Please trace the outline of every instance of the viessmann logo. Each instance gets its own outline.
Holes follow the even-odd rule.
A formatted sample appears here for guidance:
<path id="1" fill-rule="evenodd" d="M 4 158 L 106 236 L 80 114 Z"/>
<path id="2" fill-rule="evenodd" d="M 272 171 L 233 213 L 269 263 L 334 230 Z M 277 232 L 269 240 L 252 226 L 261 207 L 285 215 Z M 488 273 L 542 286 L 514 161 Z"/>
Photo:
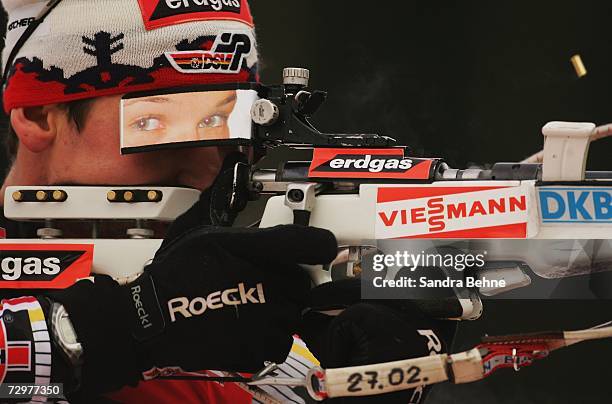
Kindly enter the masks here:
<path id="1" fill-rule="evenodd" d="M 25 288 L 30 289 L 45 288 L 43 289 L 65 288 L 71 285 L 81 278 L 89 276 L 93 259 L 93 246 L 87 245 L 43 245 L 39 244 L 25 245 L 16 245 L 0 244 L 0 288 L 15 289 Z"/>
<path id="2" fill-rule="evenodd" d="M 376 233 L 378 238 L 429 237 L 482 237 L 486 238 L 507 237 L 526 237 L 527 211 L 527 197 L 521 187 L 426 187 L 386 187 L 378 189 Z"/>
<path id="3" fill-rule="evenodd" d="M 428 179 L 433 160 L 405 157 L 403 149 L 396 148 L 394 149 L 315 149 L 309 172 L 309 177 L 340 178 L 394 178 L 417 179 Z"/>

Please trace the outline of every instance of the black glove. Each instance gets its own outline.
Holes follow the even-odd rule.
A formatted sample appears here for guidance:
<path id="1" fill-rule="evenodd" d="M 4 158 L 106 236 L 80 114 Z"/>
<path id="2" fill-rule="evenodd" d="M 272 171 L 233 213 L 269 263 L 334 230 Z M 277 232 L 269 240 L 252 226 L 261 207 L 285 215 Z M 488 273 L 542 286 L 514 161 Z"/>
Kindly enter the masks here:
<path id="1" fill-rule="evenodd" d="M 140 278 L 129 285 L 120 286 L 108 277 L 96 275 L 95 282 L 83 281 L 50 297 L 66 307 L 84 350 L 84 363 L 82 371 L 82 390 L 88 393 L 111 391 L 127 384 L 135 385 L 145 372 L 155 377 L 156 368 L 179 367 L 185 370 L 213 369 L 239 371 L 256 371 L 263 367 L 265 361 L 284 362 L 292 343 L 292 334 L 297 331 L 303 306 L 310 287 L 310 280 L 297 263 L 314 264 L 327 263 L 335 258 L 337 246 L 334 236 L 326 230 L 289 225 L 263 229 L 240 229 L 205 226 L 197 227 L 173 239 L 162 248 Z"/>
<path id="2" fill-rule="evenodd" d="M 405 300 L 395 300 L 359 301 L 359 280 L 346 280 L 322 285 L 311 292 L 309 306 L 316 309 L 307 313 L 304 317 L 300 335 L 320 361 L 323 368 L 334 368 L 378 363 L 427 356 L 431 354 L 444 353 L 453 340 L 457 322 L 436 320 L 424 313 L 416 302 Z M 430 389 L 426 387 L 372 396 L 339 398 L 329 401 L 354 403 L 367 402 L 404 403 L 420 403 Z M 320 313 L 343 308 L 342 312 L 335 317 Z"/>

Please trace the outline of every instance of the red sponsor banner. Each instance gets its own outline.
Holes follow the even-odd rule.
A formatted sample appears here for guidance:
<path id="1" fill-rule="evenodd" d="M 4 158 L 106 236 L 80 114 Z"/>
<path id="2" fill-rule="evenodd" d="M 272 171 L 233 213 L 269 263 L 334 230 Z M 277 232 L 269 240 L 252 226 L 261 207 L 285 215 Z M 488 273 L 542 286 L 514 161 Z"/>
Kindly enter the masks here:
<path id="1" fill-rule="evenodd" d="M 376 239 L 425 238 L 527 238 L 528 209 L 526 192 L 521 186 L 459 186 L 445 187 L 425 186 L 413 187 L 382 187 L 378 189 L 376 215 Z"/>
<path id="2" fill-rule="evenodd" d="M 450 231 L 417 235 L 412 236 L 398 237 L 402 239 L 414 239 L 418 238 L 423 239 L 462 239 L 503 238 L 525 238 L 527 234 L 527 223 L 518 223 L 514 224 L 493 226 L 479 228 Z"/>
<path id="3" fill-rule="evenodd" d="M 0 288 L 11 289 L 62 289 L 73 285 L 77 280 L 87 277 L 91 274 L 93 259 L 93 245 L 85 244 L 45 244 L 0 244 Z"/>
<path id="4" fill-rule="evenodd" d="M 148 30 L 187 22 L 213 20 L 230 20 L 239 21 L 253 27 L 253 19 L 248 5 L 247 0 L 138 0 L 146 29 Z"/>
<path id="5" fill-rule="evenodd" d="M 313 157 L 309 170 L 309 178 L 339 178 L 344 179 L 348 178 L 359 179 L 395 179 L 428 180 L 434 163 L 437 159 L 423 159 L 404 156 L 404 148 L 367 149 L 361 148 L 314 148 Z"/>
<path id="6" fill-rule="evenodd" d="M 406 200 L 456 194 L 465 193 L 469 193 L 479 191 L 504 188 L 506 187 L 492 186 L 484 186 L 472 187 L 465 186 L 461 187 L 396 187 L 378 188 L 377 201 L 379 203 Z"/>

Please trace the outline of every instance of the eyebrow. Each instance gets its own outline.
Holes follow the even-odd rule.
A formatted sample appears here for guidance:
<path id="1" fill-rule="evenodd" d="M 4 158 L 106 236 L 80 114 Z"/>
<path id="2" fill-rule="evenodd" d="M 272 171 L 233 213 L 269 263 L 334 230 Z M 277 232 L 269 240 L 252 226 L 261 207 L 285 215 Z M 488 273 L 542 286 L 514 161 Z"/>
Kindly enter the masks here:
<path id="1" fill-rule="evenodd" d="M 125 105 L 127 106 L 140 102 L 141 102 L 162 103 L 171 101 L 166 97 L 157 96 L 153 96 L 155 97 L 139 98 L 125 101 Z"/>
<path id="2" fill-rule="evenodd" d="M 220 107 L 235 101 L 237 98 L 237 96 L 235 92 L 233 92 L 233 93 L 224 99 L 219 102 L 215 107 Z"/>
<path id="3" fill-rule="evenodd" d="M 168 97 L 156 96 L 151 96 L 153 97 L 140 98 L 128 100 L 125 101 L 125 106 L 129 106 L 139 102 L 163 103 L 170 102 L 170 100 Z M 220 107 L 235 101 L 238 98 L 235 92 L 216 104 L 215 107 Z"/>

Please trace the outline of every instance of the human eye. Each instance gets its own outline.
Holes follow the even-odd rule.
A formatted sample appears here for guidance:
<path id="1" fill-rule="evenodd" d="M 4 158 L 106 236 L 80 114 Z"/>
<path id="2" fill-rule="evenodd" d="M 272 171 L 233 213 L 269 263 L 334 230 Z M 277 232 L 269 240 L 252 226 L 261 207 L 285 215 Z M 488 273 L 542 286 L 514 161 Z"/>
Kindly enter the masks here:
<path id="1" fill-rule="evenodd" d="M 220 127 L 225 126 L 228 118 L 226 116 L 218 114 L 214 114 L 216 115 L 211 115 L 206 117 L 199 122 L 198 124 L 198 128 L 216 128 Z"/>
<path id="2" fill-rule="evenodd" d="M 145 132 L 158 130 L 163 129 L 163 125 L 161 121 L 158 117 L 148 116 L 150 117 L 143 117 L 135 120 L 130 126 L 132 129 Z"/>

